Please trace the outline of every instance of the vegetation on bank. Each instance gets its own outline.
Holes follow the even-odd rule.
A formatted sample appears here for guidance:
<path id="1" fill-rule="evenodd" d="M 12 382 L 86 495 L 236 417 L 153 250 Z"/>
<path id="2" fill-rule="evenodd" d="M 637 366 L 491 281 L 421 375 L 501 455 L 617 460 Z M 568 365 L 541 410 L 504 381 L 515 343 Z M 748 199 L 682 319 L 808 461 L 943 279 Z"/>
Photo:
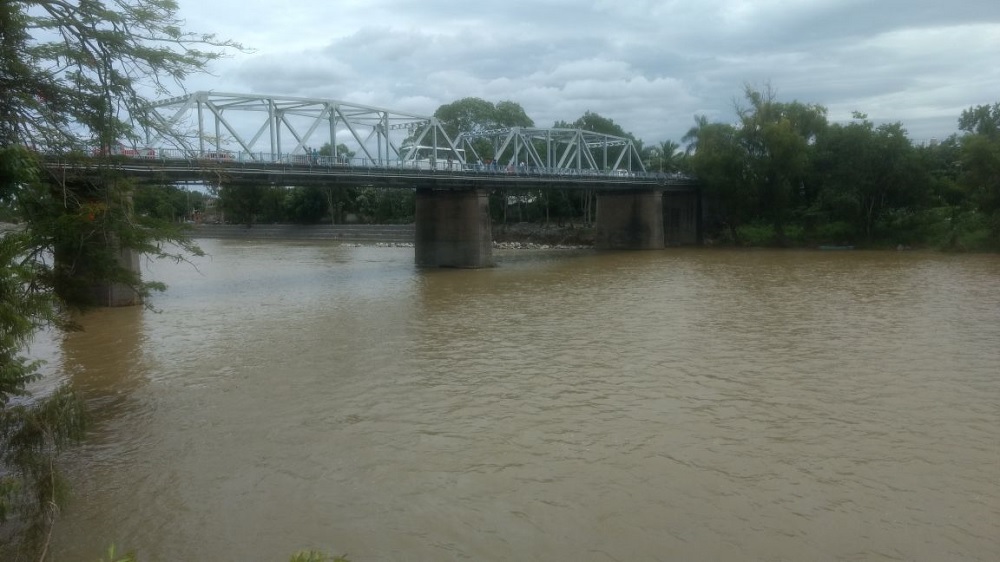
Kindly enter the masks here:
<path id="1" fill-rule="evenodd" d="M 876 125 L 863 114 L 855 113 L 852 123 L 828 123 L 824 107 L 796 102 L 779 102 L 771 88 L 761 91 L 745 88 L 746 106 L 738 109 L 738 124 L 710 123 L 701 117 L 685 138 L 692 143 L 685 165 L 700 179 L 706 197 L 710 233 L 728 243 L 754 245 L 844 244 L 870 246 L 923 246 L 959 250 L 1000 250 L 1000 105 L 970 107 L 957 118 L 962 135 L 918 146 L 911 141 L 901 123 Z"/>

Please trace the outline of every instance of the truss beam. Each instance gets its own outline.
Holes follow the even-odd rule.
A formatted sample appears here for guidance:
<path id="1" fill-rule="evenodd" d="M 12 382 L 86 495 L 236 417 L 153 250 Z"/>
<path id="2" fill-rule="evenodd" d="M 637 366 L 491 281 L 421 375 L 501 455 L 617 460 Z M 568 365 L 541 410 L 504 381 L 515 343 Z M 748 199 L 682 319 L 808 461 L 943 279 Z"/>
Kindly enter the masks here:
<path id="1" fill-rule="evenodd" d="M 642 160 L 633 139 L 577 129 L 519 127 L 460 133 L 453 141 L 435 117 L 402 111 L 335 100 L 200 91 L 151 104 L 151 129 L 145 132 L 148 144 L 179 150 L 191 158 L 216 157 L 225 152 L 238 152 L 249 161 L 274 162 L 289 158 L 311 157 L 318 147 L 330 143 L 333 157 L 338 157 L 338 145 L 347 145 L 355 162 L 378 166 L 406 165 L 421 157 L 412 147 L 420 147 L 424 159 L 428 153 L 462 164 L 481 164 L 489 160 L 502 164 L 546 169 L 645 172 Z"/>
<path id="2" fill-rule="evenodd" d="M 531 128 L 516 127 L 510 128 L 460 133 L 455 143 L 479 160 L 486 156 L 504 165 L 519 164 L 543 168 L 557 168 L 600 171 L 625 170 L 632 172 L 645 171 L 639 152 L 632 139 L 577 129 L 555 128 Z M 493 152 L 488 155 L 481 154 L 488 148 Z"/>
<path id="3" fill-rule="evenodd" d="M 434 137 L 448 138 L 434 117 L 407 112 L 334 100 L 211 92 L 200 91 L 154 103 L 150 107 L 153 129 L 145 135 L 151 144 L 162 144 L 191 153 L 192 158 L 201 156 L 206 152 L 240 151 L 252 160 L 273 161 L 291 155 L 305 155 L 328 142 L 335 151 L 338 144 L 347 144 L 352 152 L 374 165 L 385 165 L 402 158 L 400 149 L 408 138 L 436 129 Z"/>

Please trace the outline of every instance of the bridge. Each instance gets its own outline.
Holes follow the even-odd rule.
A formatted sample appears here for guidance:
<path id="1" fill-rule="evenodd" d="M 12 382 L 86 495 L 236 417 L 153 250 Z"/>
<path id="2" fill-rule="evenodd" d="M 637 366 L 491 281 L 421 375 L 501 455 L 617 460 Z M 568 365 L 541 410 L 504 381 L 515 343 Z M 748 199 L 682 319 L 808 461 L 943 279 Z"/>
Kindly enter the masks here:
<path id="1" fill-rule="evenodd" d="M 51 157 L 48 167 L 76 170 L 109 165 L 134 178 L 157 183 L 206 183 L 215 185 L 266 184 L 288 186 L 381 186 L 416 190 L 415 237 L 416 263 L 423 266 L 484 267 L 493 265 L 488 191 L 494 189 L 529 190 L 556 189 L 594 190 L 597 202 L 597 246 L 609 249 L 655 249 L 665 247 L 664 216 L 671 222 L 668 230 L 683 231 L 684 241 L 693 241 L 698 218 L 697 184 L 692 177 L 648 172 L 632 139 L 577 129 L 517 127 L 463 131 L 452 137 L 436 117 L 336 100 L 209 92 L 202 91 L 151 103 L 137 143 L 92 149 L 84 158 Z"/>

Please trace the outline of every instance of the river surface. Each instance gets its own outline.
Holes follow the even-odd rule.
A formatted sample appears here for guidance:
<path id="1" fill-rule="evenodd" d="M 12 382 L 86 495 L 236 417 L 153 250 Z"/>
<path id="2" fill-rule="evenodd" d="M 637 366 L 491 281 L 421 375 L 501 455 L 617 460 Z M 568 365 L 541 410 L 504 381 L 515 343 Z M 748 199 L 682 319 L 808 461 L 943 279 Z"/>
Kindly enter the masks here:
<path id="1" fill-rule="evenodd" d="M 137 308 L 100 310 L 82 317 L 86 331 L 41 339 L 32 350 L 80 391 L 94 412 L 88 441 L 65 458 L 73 496 L 52 537 L 56 560 L 96 560 L 110 543 L 137 551 L 142 561 L 282 561 L 302 548 L 316 548 L 362 561 L 524 560 L 563 561 L 743 560 L 1000 561 L 1000 257 L 883 252 L 746 251 L 698 249 L 619 253 L 562 250 L 497 252 L 498 268 L 487 270 L 423 270 L 413 267 L 412 249 L 356 247 L 325 243 L 204 240 L 207 257 L 189 265 L 151 264 L 147 276 L 168 282 L 169 291 L 152 300 L 159 313 Z"/>

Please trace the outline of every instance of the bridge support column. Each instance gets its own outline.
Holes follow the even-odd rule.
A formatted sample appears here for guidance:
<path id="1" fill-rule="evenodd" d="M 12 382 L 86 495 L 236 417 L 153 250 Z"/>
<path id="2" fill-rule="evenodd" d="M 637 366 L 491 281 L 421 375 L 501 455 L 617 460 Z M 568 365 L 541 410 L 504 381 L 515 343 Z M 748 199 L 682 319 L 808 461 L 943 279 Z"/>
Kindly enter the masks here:
<path id="1" fill-rule="evenodd" d="M 137 292 L 127 284 L 118 282 L 102 281 L 92 285 L 92 293 L 96 306 L 113 307 L 132 306 L 140 304 L 141 300 Z M 126 249 L 119 249 L 114 257 L 119 265 L 129 271 L 138 275 L 140 274 L 140 261 L 138 252 Z"/>
<path id="2" fill-rule="evenodd" d="M 664 249 L 663 215 L 662 192 L 643 190 L 622 190 L 618 191 L 598 192 L 597 197 L 597 208 L 595 246 L 600 249 L 618 249 L 639 250 Z"/>
<path id="3" fill-rule="evenodd" d="M 138 305 L 142 302 L 139 294 L 128 283 L 107 279 L 109 268 L 114 267 L 125 269 L 127 277 L 134 273 L 137 280 L 141 271 L 139 253 L 130 249 L 119 249 L 115 243 L 89 241 L 91 248 L 79 249 L 56 249 L 55 262 L 58 271 L 56 283 L 62 283 L 62 290 L 69 294 L 71 300 L 99 307 L 117 307 Z"/>
<path id="4" fill-rule="evenodd" d="M 63 211 L 66 215 L 90 214 L 88 221 L 70 221 L 71 228 L 61 231 L 54 241 L 54 281 L 57 291 L 64 295 L 69 302 L 87 306 L 108 307 L 134 306 L 141 303 L 140 295 L 133 287 L 141 282 L 140 254 L 135 250 L 123 247 L 113 225 L 115 220 L 126 220 L 132 212 L 132 195 L 127 188 L 85 179 L 74 179 L 53 188 L 53 194 L 56 198 L 74 202 Z"/>
<path id="5" fill-rule="evenodd" d="M 480 268 L 493 266 L 491 222 L 489 208 L 488 193 L 482 189 L 450 190 L 418 189 L 416 193 L 415 224 L 415 261 L 418 266 L 437 267 Z"/>

